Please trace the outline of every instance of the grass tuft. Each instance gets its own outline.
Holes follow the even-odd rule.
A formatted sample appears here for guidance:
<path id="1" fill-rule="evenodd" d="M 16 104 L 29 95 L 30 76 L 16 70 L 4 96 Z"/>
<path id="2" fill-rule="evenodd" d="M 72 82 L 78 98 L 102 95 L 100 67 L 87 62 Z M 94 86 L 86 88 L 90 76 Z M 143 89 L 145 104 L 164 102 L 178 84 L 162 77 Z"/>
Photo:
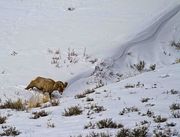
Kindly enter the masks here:
<path id="1" fill-rule="evenodd" d="M 63 116 L 74 116 L 82 114 L 82 111 L 80 107 L 78 106 L 74 106 L 69 108 L 68 108 L 64 110 Z"/>
<path id="2" fill-rule="evenodd" d="M 21 99 L 16 100 L 18 101 L 13 101 L 10 99 L 8 99 L 4 104 L 0 105 L 0 108 L 3 109 L 14 109 L 18 111 L 24 111 L 25 109 L 25 103 L 24 105 Z"/>

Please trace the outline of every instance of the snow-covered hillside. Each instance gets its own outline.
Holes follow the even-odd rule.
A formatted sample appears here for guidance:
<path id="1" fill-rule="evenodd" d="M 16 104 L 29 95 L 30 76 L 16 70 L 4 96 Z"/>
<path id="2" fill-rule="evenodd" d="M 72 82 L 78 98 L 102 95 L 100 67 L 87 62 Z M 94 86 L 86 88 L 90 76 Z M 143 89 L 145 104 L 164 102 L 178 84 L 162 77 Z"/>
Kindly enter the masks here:
<path id="1" fill-rule="evenodd" d="M 132 0 L 51 0 L 0 0 L 0 93 L 1 103 L 0 116 L 7 116 L 6 123 L 2 122 L 0 134 L 10 127 L 16 127 L 20 132 L 19 136 L 26 137 L 34 137 L 49 136 L 56 137 L 80 136 L 92 135 L 97 133 L 104 132 L 114 137 L 122 128 L 110 128 L 99 129 L 97 122 L 104 119 L 111 119 L 132 131 L 139 127 L 144 127 L 148 128 L 147 136 L 151 137 L 161 133 L 167 136 L 180 136 L 180 122 L 178 121 L 180 116 L 180 88 L 179 84 L 180 78 L 180 14 L 180 0 L 175 0 L 171 1 L 167 0 L 136 0 L 136 2 Z M 44 103 L 43 95 L 36 91 L 28 91 L 24 89 L 33 78 L 40 76 L 51 78 L 55 80 L 67 81 L 69 84 L 62 95 L 55 92 L 55 97 L 60 103 L 52 107 L 50 102 Z M 23 103 L 27 105 L 25 111 L 18 111 L 10 109 L 3 109 L 2 105 L 8 100 L 16 101 L 17 99 L 21 99 Z M 65 116 L 62 114 L 72 106 L 78 106 L 82 111 L 81 115 L 73 116 Z M 34 119 L 33 112 L 44 110 L 48 112 L 47 116 Z M 34 104 L 40 101 L 41 107 L 33 108 L 29 109 L 29 103 Z M 161 118 L 157 120 L 159 115 Z"/>

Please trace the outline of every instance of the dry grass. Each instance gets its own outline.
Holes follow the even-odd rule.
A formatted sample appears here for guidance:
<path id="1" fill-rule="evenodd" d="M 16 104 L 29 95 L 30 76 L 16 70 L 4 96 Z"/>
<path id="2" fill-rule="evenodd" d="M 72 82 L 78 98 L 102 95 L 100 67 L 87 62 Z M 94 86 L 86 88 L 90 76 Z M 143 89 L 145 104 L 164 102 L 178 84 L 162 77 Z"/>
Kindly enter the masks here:
<path id="1" fill-rule="evenodd" d="M 5 116 L 0 116 L 0 124 L 6 123 L 7 117 Z"/>
<path id="2" fill-rule="evenodd" d="M 180 42 L 178 42 L 172 41 L 171 44 L 171 46 L 177 48 L 175 49 L 180 50 Z"/>
<path id="3" fill-rule="evenodd" d="M 134 64 L 134 66 L 140 73 L 143 69 L 144 71 L 145 66 L 145 62 L 144 61 L 140 61 L 138 64 Z"/>
<path id="4" fill-rule="evenodd" d="M 175 118 L 180 118 L 180 111 L 173 111 L 172 113 L 172 117 Z"/>
<path id="5" fill-rule="evenodd" d="M 75 97 L 75 99 L 83 98 L 87 96 L 86 95 L 94 93 L 96 91 L 93 89 L 88 89 L 86 90 L 82 93 L 81 94 L 77 94 Z"/>
<path id="6" fill-rule="evenodd" d="M 4 128 L 2 133 L 0 133 L 0 136 L 14 136 L 12 137 L 17 136 L 21 133 L 21 132 L 16 129 L 16 127 L 10 127 L 6 128 L 8 127 L 2 127 Z"/>
<path id="7" fill-rule="evenodd" d="M 147 97 L 146 98 L 142 98 L 141 101 L 143 103 L 147 102 L 151 99 Z"/>
<path id="8" fill-rule="evenodd" d="M 75 106 L 65 109 L 63 114 L 61 115 L 66 116 L 74 116 L 82 114 L 82 111 L 80 107 L 78 106 Z"/>
<path id="9" fill-rule="evenodd" d="M 123 108 L 123 110 L 118 114 L 122 115 L 132 112 L 138 112 L 140 110 L 136 107 L 135 106 L 131 107 L 127 107 Z"/>
<path id="10" fill-rule="evenodd" d="M 0 108 L 3 109 L 14 109 L 18 111 L 24 111 L 25 109 L 25 105 L 22 101 L 21 99 L 16 100 L 18 101 L 13 101 L 10 99 L 8 100 L 4 103 L 5 104 L 0 105 Z"/>
<path id="11" fill-rule="evenodd" d="M 164 118 L 159 115 L 154 118 L 154 122 L 158 123 L 162 123 L 167 121 L 167 118 Z"/>
<path id="12" fill-rule="evenodd" d="M 148 127 L 144 126 L 140 126 L 131 130 L 129 129 L 123 128 L 119 131 L 118 132 L 116 135 L 116 137 L 147 137 L 148 129 Z"/>
<path id="13" fill-rule="evenodd" d="M 176 110 L 180 109 L 180 103 L 173 103 L 170 107 L 171 110 Z"/>
<path id="14" fill-rule="evenodd" d="M 43 111 L 35 112 L 31 113 L 34 115 L 30 118 L 33 119 L 39 119 L 37 118 L 48 116 L 48 113 L 46 111 L 42 110 Z"/>
<path id="15" fill-rule="evenodd" d="M 123 126 L 123 125 L 118 123 L 117 125 L 117 123 L 112 121 L 112 119 L 105 119 L 98 121 L 96 124 L 96 125 L 99 129 L 108 128 L 122 128 Z"/>
<path id="16" fill-rule="evenodd" d="M 122 124 L 114 122 L 114 120 L 113 122 L 111 118 L 109 119 L 104 119 L 99 121 L 95 123 L 94 124 L 90 122 L 86 125 L 85 124 L 84 129 L 92 129 L 99 128 L 97 129 L 111 128 L 118 129 L 116 128 L 121 128 L 124 126 Z"/>

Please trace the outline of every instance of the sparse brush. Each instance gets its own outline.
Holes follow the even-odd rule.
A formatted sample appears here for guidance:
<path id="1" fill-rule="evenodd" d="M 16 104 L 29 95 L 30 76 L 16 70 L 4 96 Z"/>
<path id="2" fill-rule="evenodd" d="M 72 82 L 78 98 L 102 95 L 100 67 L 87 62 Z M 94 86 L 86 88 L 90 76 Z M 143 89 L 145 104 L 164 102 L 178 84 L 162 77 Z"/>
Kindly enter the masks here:
<path id="1" fill-rule="evenodd" d="M 152 64 L 154 65 L 150 65 L 150 68 L 153 72 L 156 68 L 156 64 Z"/>
<path id="2" fill-rule="evenodd" d="M 176 126 L 176 123 L 172 122 L 170 123 L 166 123 L 167 128 L 168 127 L 172 127 Z"/>
<path id="3" fill-rule="evenodd" d="M 148 109 L 146 113 L 147 116 L 149 117 L 153 117 L 154 116 L 154 112 L 153 112 Z"/>
<path id="4" fill-rule="evenodd" d="M 81 94 L 79 94 L 75 95 L 75 99 L 78 99 L 86 97 L 87 96 L 83 93 Z"/>
<path id="5" fill-rule="evenodd" d="M 171 46 L 177 48 L 175 49 L 180 50 L 180 42 L 178 42 L 172 41 L 171 44 Z"/>
<path id="6" fill-rule="evenodd" d="M 173 95 L 178 94 L 180 93 L 180 92 L 174 89 L 169 90 L 171 91 L 167 91 L 167 94 L 169 94 L 169 93 Z"/>
<path id="7" fill-rule="evenodd" d="M 90 97 L 86 98 L 87 103 L 88 102 L 93 101 L 95 100 L 92 98 L 88 98 Z"/>
<path id="8" fill-rule="evenodd" d="M 25 109 L 25 105 L 22 101 L 21 99 L 16 100 L 18 101 L 13 101 L 10 99 L 8 100 L 4 103 L 5 104 L 0 105 L 0 108 L 3 109 L 14 109 L 18 111 L 24 111 Z"/>
<path id="9" fill-rule="evenodd" d="M 171 110 L 176 110 L 180 109 L 180 103 L 173 103 L 170 107 Z"/>
<path id="10" fill-rule="evenodd" d="M 141 101 L 143 103 L 147 102 L 151 99 L 147 97 L 148 98 L 142 98 Z"/>
<path id="11" fill-rule="evenodd" d="M 141 121 L 140 124 L 142 125 L 149 124 L 149 122 L 145 120 L 143 121 Z"/>
<path id="12" fill-rule="evenodd" d="M 121 128 L 124 126 L 121 124 L 117 124 L 117 123 L 112 121 L 112 119 L 105 119 L 98 121 L 96 124 L 96 125 L 99 129 L 106 128 Z"/>
<path id="13" fill-rule="evenodd" d="M 88 124 L 84 126 L 84 129 L 95 129 L 95 124 L 92 124 L 90 121 Z"/>
<path id="14" fill-rule="evenodd" d="M 171 128 L 167 127 L 169 128 L 159 128 L 161 129 L 158 128 L 154 130 L 153 131 L 154 135 L 153 133 L 153 137 L 166 137 L 179 136 L 177 131 L 176 130 L 172 131 Z"/>
<path id="15" fill-rule="evenodd" d="M 85 95 L 94 93 L 96 91 L 93 89 L 89 89 L 85 90 L 84 95 L 85 93 Z"/>
<path id="16" fill-rule="evenodd" d="M 10 127 L 6 129 L 5 130 L 4 128 L 2 133 L 0 133 L 0 136 L 18 136 L 21 132 L 16 129 L 16 127 Z"/>
<path id="17" fill-rule="evenodd" d="M 145 62 L 144 61 L 140 61 L 138 64 L 134 64 L 134 67 L 140 72 L 144 69 L 145 65 Z"/>
<path id="18" fill-rule="evenodd" d="M 92 133 L 88 133 L 90 134 L 85 136 L 86 137 L 109 137 L 113 136 L 109 133 L 102 132 L 100 133 L 90 132 Z"/>
<path id="19" fill-rule="evenodd" d="M 133 106 L 134 107 L 129 107 L 123 108 L 122 112 L 121 110 L 119 114 L 122 115 L 126 114 L 127 113 L 134 112 L 138 112 L 139 110 L 137 107 Z"/>
<path id="20" fill-rule="evenodd" d="M 172 113 L 172 117 L 175 118 L 180 118 L 180 111 L 173 111 Z"/>
<path id="21" fill-rule="evenodd" d="M 140 127 L 142 126 L 135 128 L 134 128 L 131 133 L 131 137 L 147 137 L 148 129 L 148 127 L 144 126 Z"/>
<path id="22" fill-rule="evenodd" d="M 83 98 L 87 96 L 86 95 L 96 92 L 95 91 L 94 89 L 88 89 L 86 90 L 82 93 L 81 94 L 77 94 L 75 97 L 75 99 Z"/>
<path id="23" fill-rule="evenodd" d="M 167 118 L 164 118 L 159 115 L 154 118 L 154 122 L 159 123 L 161 123 L 167 121 Z"/>
<path id="24" fill-rule="evenodd" d="M 97 113 L 99 113 L 103 111 L 107 111 L 106 110 L 103 106 L 99 106 L 95 104 L 92 104 L 90 107 L 90 109 Z"/>
<path id="25" fill-rule="evenodd" d="M 117 132 L 116 137 L 130 137 L 131 132 L 130 129 L 122 128 L 121 130 Z"/>
<path id="26" fill-rule="evenodd" d="M 135 85 L 133 84 L 129 84 L 125 85 L 125 88 L 135 88 Z"/>
<path id="27" fill-rule="evenodd" d="M 104 119 L 102 120 L 101 120 L 95 123 L 94 124 L 90 122 L 86 125 L 85 124 L 84 129 L 92 129 L 99 128 L 97 129 L 110 128 L 114 128 L 114 129 L 118 128 L 122 128 L 124 126 L 122 124 L 118 123 L 112 121 L 112 119 Z"/>
<path id="28" fill-rule="evenodd" d="M 5 116 L 0 116 L 0 124 L 6 123 L 7 117 Z"/>
<path id="29" fill-rule="evenodd" d="M 49 128 L 54 128 L 55 126 L 55 124 L 50 122 L 51 121 L 48 121 L 47 126 Z"/>
<path id="30" fill-rule="evenodd" d="M 105 85 L 102 80 L 99 80 L 96 85 L 95 89 L 97 89 L 103 87 Z M 102 74 L 100 75 L 105 75 L 106 74 Z M 103 77 L 104 76 L 102 76 L 102 77 Z"/>
<path id="31" fill-rule="evenodd" d="M 67 109 L 65 109 L 63 114 L 61 115 L 66 116 L 74 116 L 82 114 L 82 111 L 80 107 L 78 106 L 75 106 L 71 107 Z"/>
<path id="32" fill-rule="evenodd" d="M 31 117 L 31 119 L 37 119 L 41 117 L 44 117 L 48 115 L 48 113 L 43 110 L 38 112 L 35 112 L 31 113 L 35 116 Z"/>
<path id="33" fill-rule="evenodd" d="M 116 135 L 116 137 L 147 137 L 148 129 L 149 128 L 145 126 L 141 126 L 136 128 L 135 128 L 131 130 L 129 129 L 123 128 L 119 131 L 118 132 Z"/>

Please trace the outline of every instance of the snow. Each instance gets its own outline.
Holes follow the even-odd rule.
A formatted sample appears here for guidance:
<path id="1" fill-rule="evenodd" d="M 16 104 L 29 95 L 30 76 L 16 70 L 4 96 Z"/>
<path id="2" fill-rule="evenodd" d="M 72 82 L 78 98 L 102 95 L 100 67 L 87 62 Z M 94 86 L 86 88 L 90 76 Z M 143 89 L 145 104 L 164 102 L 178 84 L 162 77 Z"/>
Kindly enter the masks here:
<path id="1" fill-rule="evenodd" d="M 114 137 L 119 129 L 83 129 L 90 122 L 96 122 L 101 119 L 112 118 L 114 121 L 122 123 L 125 127 L 133 129 L 141 121 L 146 120 L 150 122 L 148 136 L 152 136 L 154 130 L 159 125 L 165 129 L 166 122 L 158 124 L 154 122 L 152 117 L 142 116 L 148 109 L 155 113 L 155 116 L 160 115 L 167 118 L 167 123 L 175 122 L 176 126 L 170 129 L 180 132 L 180 123 L 177 119 L 172 117 L 172 113 L 169 106 L 180 101 L 180 87 L 179 83 L 180 79 L 180 65 L 174 62 L 180 58 L 179 50 L 171 46 L 172 41 L 179 42 L 180 28 L 180 0 L 175 0 L 171 1 L 167 0 L 136 0 L 136 3 L 132 0 L 74 0 L 54 0 L 50 1 L 46 0 L 32 0 L 28 1 L 22 0 L 1 0 L 0 5 L 0 96 L 2 103 L 8 99 L 15 100 L 20 99 L 27 101 L 41 94 L 36 91 L 28 91 L 24 89 L 31 80 L 38 76 L 48 77 L 57 80 L 67 81 L 69 84 L 62 95 L 57 95 L 60 102 L 58 106 L 43 107 L 29 109 L 25 111 L 19 111 L 8 109 L 0 109 L 0 116 L 8 116 L 7 121 L 1 126 L 14 126 L 21 132 L 20 137 L 43 136 L 61 137 L 76 136 L 81 134 L 85 136 L 93 131 L 98 132 L 110 132 Z M 79 104 L 83 111 L 82 115 L 68 117 L 62 116 L 63 110 Z M 93 104 L 103 106 L 106 110 L 99 113 L 91 114 L 89 119 L 87 115 L 88 111 L 87 107 Z M 42 110 L 49 112 L 48 116 L 37 119 L 31 119 L 33 112 Z M 82 94 L 85 90 L 95 88 L 95 92 L 82 99 L 75 99 L 75 95 Z M 140 114 L 133 112 L 122 115 L 118 114 L 126 107 L 137 107 Z M 145 68 L 141 73 L 132 67 L 140 61 L 145 61 Z M 135 85 L 139 83 L 145 85 L 132 88 L 125 88 L 126 84 Z M 156 71 L 150 71 L 149 66 L 156 64 Z M 151 99 L 147 102 L 142 104 L 141 99 L 147 97 Z M 177 90 L 178 94 L 172 94 L 168 92 L 172 89 Z M 87 97 L 93 98 L 95 100 L 91 102 L 85 101 Z M 54 128 L 48 127 L 48 124 L 55 124 Z M 67 8 L 75 8 L 71 12 Z M 96 87 L 103 83 L 103 87 Z"/>

